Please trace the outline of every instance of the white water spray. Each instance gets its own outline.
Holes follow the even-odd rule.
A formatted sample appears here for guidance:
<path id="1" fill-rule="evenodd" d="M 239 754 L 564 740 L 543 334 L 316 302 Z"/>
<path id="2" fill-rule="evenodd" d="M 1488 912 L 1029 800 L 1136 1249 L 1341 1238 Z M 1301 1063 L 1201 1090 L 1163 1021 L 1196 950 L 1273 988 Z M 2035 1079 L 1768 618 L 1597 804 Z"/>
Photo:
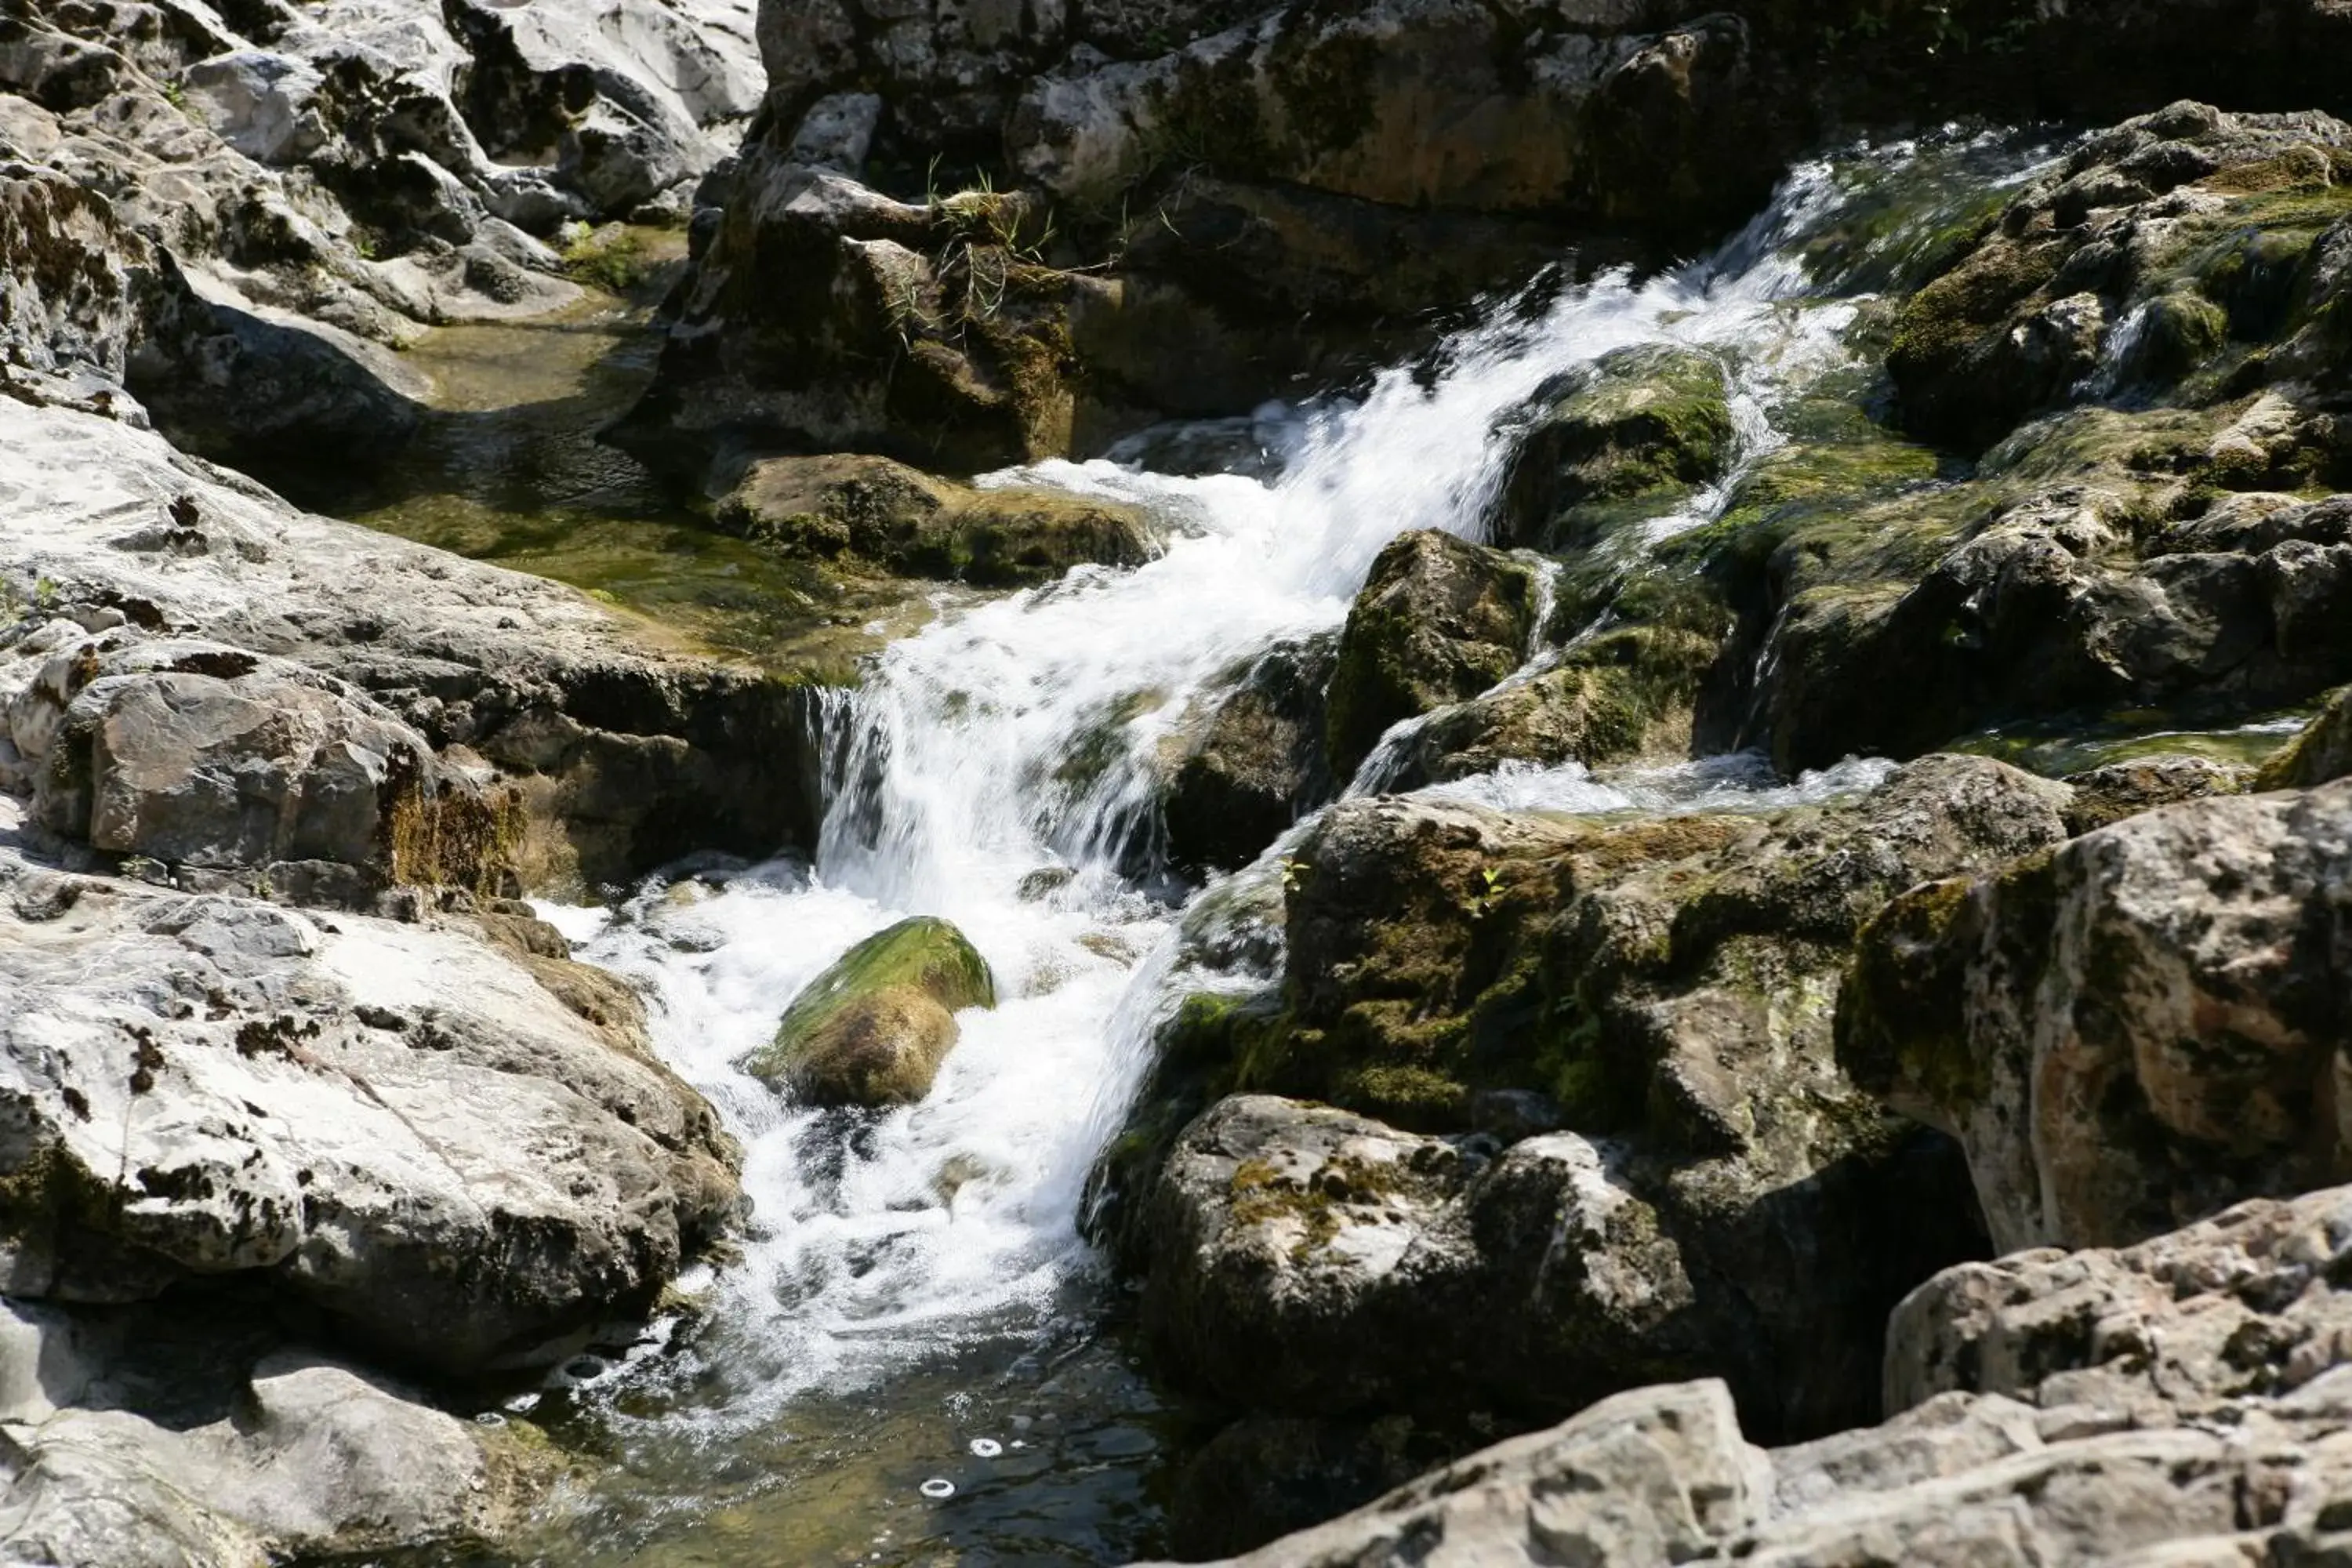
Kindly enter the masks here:
<path id="1" fill-rule="evenodd" d="M 1150 846 L 1154 761 L 1196 707 L 1273 643 L 1339 626 L 1381 548 L 1410 529 L 1479 537 L 1509 457 L 1504 417 L 1552 379 L 1625 346 L 1666 342 L 1713 355 L 1726 367 L 1743 465 L 1777 444 L 1774 411 L 1843 358 L 1853 305 L 1811 298 L 1792 242 L 1836 207 L 1844 187 L 1826 164 L 1800 171 L 1769 212 L 1711 264 L 1636 283 L 1622 273 L 1504 305 L 1421 368 L 1384 373 L 1357 402 L 1297 414 L 1263 410 L 1256 427 L 1285 453 L 1275 477 L 1169 478 L 1106 462 L 1044 464 L 1004 479 L 1118 497 L 1148 507 L 1168 531 L 1160 557 L 1132 572 L 1084 567 L 1059 583 L 986 605 L 887 649 L 861 691 L 834 714 L 838 776 L 814 868 L 772 865 L 709 888 L 689 881 L 651 890 L 595 931 L 587 956 L 651 983 L 661 1048 L 713 1098 L 746 1144 L 745 1184 L 756 1208 L 742 1261 L 717 1277 L 710 1340 L 725 1342 L 731 1394 L 701 1417 L 722 1425 L 771 1419 L 800 1393 L 862 1387 L 927 1352 L 1038 1323 L 1087 1254 L 1076 1231 L 1085 1175 L 1141 1077 L 1151 1023 L 1171 989 L 1176 916 L 1130 879 Z M 868 1121 L 795 1107 L 731 1066 L 766 1037 L 795 992 L 857 939 L 915 912 L 953 920 L 990 960 L 1003 1003 L 962 1016 L 962 1037 L 925 1102 Z M 1515 770 L 1444 792 L 1504 806 L 1599 811 L 1692 809 L 1748 800 L 1776 783 L 1735 762 L 1602 783 L 1577 769 Z M 1720 486 L 1650 529 L 1651 540 L 1710 520 L 1724 503 Z M 1804 795 L 1869 783 L 1867 769 L 1807 782 Z"/>

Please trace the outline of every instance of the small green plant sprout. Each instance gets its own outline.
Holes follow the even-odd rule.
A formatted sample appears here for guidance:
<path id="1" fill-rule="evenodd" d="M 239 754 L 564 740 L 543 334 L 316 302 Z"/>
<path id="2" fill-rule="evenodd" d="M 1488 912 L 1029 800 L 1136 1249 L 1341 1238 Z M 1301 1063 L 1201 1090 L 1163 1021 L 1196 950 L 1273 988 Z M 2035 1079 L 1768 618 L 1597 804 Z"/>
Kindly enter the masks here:
<path id="1" fill-rule="evenodd" d="M 1505 896 L 1504 875 L 1499 868 L 1485 867 L 1478 871 L 1477 890 L 1463 900 L 1462 906 L 1465 913 L 1474 921 L 1485 918 L 1497 908 Z"/>
<path id="2" fill-rule="evenodd" d="M 35 585 L 33 602 L 36 607 L 45 612 L 54 609 L 59 599 L 61 592 L 59 584 L 52 579 L 45 575 L 37 579 Z"/>
<path id="3" fill-rule="evenodd" d="M 1293 857 L 1284 857 L 1279 863 L 1282 888 L 1286 895 L 1296 892 L 1312 871 L 1311 864 L 1303 858 Z"/>

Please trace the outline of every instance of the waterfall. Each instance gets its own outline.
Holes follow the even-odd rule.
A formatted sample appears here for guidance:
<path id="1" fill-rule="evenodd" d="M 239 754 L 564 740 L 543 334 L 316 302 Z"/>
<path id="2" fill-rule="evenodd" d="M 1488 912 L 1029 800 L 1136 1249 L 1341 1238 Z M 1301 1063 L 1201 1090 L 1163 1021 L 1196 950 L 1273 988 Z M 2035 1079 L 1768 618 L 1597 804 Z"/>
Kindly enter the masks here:
<path id="1" fill-rule="evenodd" d="M 1252 471 L 1179 478 L 1114 461 L 1050 462 L 982 481 L 1051 486 L 1141 504 L 1166 531 L 1158 557 L 1131 571 L 1093 567 L 948 619 L 883 651 L 860 690 L 829 709 L 831 797 L 814 860 L 654 886 L 616 914 L 569 913 L 592 958 L 650 984 L 661 1049 L 718 1102 L 746 1146 L 744 1183 L 755 1206 L 740 1259 L 714 1276 L 701 1363 L 727 1362 L 722 1394 L 699 1401 L 691 1418 L 719 1434 L 777 1417 L 809 1390 L 855 1391 L 973 1340 L 1040 1334 L 1091 1262 L 1076 1229 L 1082 1184 L 1145 1070 L 1151 1025 L 1173 994 L 1182 889 L 1150 874 L 1156 763 L 1190 709 L 1270 645 L 1339 626 L 1381 547 L 1412 529 L 1480 538 L 1511 455 L 1508 415 L 1552 380 L 1622 347 L 1669 343 L 1716 357 L 1732 390 L 1739 469 L 1783 440 L 1774 421 L 1787 402 L 1851 360 L 1843 343 L 1857 301 L 1833 297 L 1809 273 L 1805 245 L 1917 153 L 1906 147 L 1797 170 L 1767 212 L 1712 259 L 1642 280 L 1622 271 L 1504 299 L 1421 363 L 1383 373 L 1354 399 L 1263 411 L 1237 426 L 1264 455 Z M 767 1037 L 794 992 L 862 936 L 915 912 L 955 921 L 995 969 L 1002 1005 L 962 1016 L 962 1037 L 925 1102 L 872 1118 L 796 1108 L 731 1065 Z M 1775 803 L 1880 777 L 1871 763 L 1790 787 L 1747 757 L 1602 782 L 1576 768 L 1506 770 L 1441 792 L 1511 808 L 1659 810 Z M 1647 530 L 1651 542 L 1713 519 L 1725 504 L 1726 483 Z"/>

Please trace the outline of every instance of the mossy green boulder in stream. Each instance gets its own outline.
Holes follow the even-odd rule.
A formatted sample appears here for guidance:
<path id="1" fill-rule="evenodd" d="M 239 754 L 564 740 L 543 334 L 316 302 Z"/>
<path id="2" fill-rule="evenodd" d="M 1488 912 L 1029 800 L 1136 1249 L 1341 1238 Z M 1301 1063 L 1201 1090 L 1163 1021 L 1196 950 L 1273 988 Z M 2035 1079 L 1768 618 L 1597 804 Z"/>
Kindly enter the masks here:
<path id="1" fill-rule="evenodd" d="M 786 1012 L 771 1044 L 742 1061 L 744 1070 L 816 1104 L 877 1108 L 917 1101 L 929 1092 L 942 1061 L 960 1036 L 954 1014 L 966 1007 L 994 1007 L 994 979 L 985 961 L 952 924 L 934 917 L 915 917 L 898 922 L 858 943 L 803 990 Z"/>

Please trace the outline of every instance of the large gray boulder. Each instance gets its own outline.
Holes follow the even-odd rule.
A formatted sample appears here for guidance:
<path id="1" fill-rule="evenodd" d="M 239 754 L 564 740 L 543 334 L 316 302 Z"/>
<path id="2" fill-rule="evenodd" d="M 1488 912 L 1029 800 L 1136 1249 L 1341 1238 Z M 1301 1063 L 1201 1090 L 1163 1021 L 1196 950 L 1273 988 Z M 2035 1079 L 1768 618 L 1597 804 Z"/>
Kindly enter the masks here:
<path id="1" fill-rule="evenodd" d="M 341 1341 L 436 1374 L 473 1373 L 496 1359 L 562 1353 L 563 1336 L 642 1309 L 734 1212 L 733 1150 L 706 1102 L 651 1058 L 633 998 L 564 959 L 509 959 L 471 931 L 339 914 L 331 924 L 242 896 L 190 894 L 49 869 L 0 847 L 0 1086 L 9 1108 L 0 1142 L 0 1292 L 18 1299 L 135 1302 L 189 1281 L 240 1275 L 313 1310 Z M 17 809 L 0 796 L 0 828 Z"/>
<path id="2" fill-rule="evenodd" d="M 33 783 L 35 816 L 47 829 L 104 851 L 209 870 L 257 869 L 288 861 L 324 861 L 362 869 L 382 880 L 441 881 L 440 857 L 418 841 L 454 802 L 436 797 L 478 793 L 454 776 L 446 784 L 425 738 L 361 692 L 292 663 L 194 639 L 99 638 L 80 639 L 58 651 L 8 706 L 6 732 Z"/>
<path id="3" fill-rule="evenodd" d="M 314 1356 L 207 1342 L 148 1312 L 87 1318 L 15 1301 L 0 1307 L 0 1432 L 9 1453 L 0 1488 L 0 1550 L 12 1561 L 108 1568 L 261 1568 L 294 1555 L 451 1548 L 498 1538 L 554 1476 L 555 1452 L 518 1425 L 474 1423 L 432 1408 L 383 1380 Z"/>
<path id="4" fill-rule="evenodd" d="M 2192 802 L 2139 815 L 1991 874 L 1922 887 L 1895 902 L 1867 931 L 1838 1011 L 1839 1057 L 1859 1081 L 1961 1141 L 1995 1241 L 2002 1248 L 2127 1244 L 2250 1195 L 2294 1193 L 2337 1176 L 2348 1153 L 2334 1107 L 2346 1039 L 2339 890 L 2352 863 L 2352 782 L 2311 791 Z"/>
<path id="5" fill-rule="evenodd" d="M 61 657 L 72 669 L 87 645 L 127 659 L 137 644 L 190 637 L 223 647 L 260 672 L 299 664 L 323 689 L 359 692 L 446 757 L 461 747 L 453 773 L 503 774 L 534 826 L 515 851 L 523 880 L 541 887 L 619 882 L 696 848 L 766 856 L 814 832 L 800 764 L 810 752 L 810 692 L 676 647 L 575 591 L 296 510 L 270 494 L 175 452 L 157 435 L 86 413 L 0 398 L 0 707 L 33 701 L 55 721 L 68 693 L 26 698 Z M 0 789 L 29 791 L 35 780 L 18 740 L 0 737 Z"/>

